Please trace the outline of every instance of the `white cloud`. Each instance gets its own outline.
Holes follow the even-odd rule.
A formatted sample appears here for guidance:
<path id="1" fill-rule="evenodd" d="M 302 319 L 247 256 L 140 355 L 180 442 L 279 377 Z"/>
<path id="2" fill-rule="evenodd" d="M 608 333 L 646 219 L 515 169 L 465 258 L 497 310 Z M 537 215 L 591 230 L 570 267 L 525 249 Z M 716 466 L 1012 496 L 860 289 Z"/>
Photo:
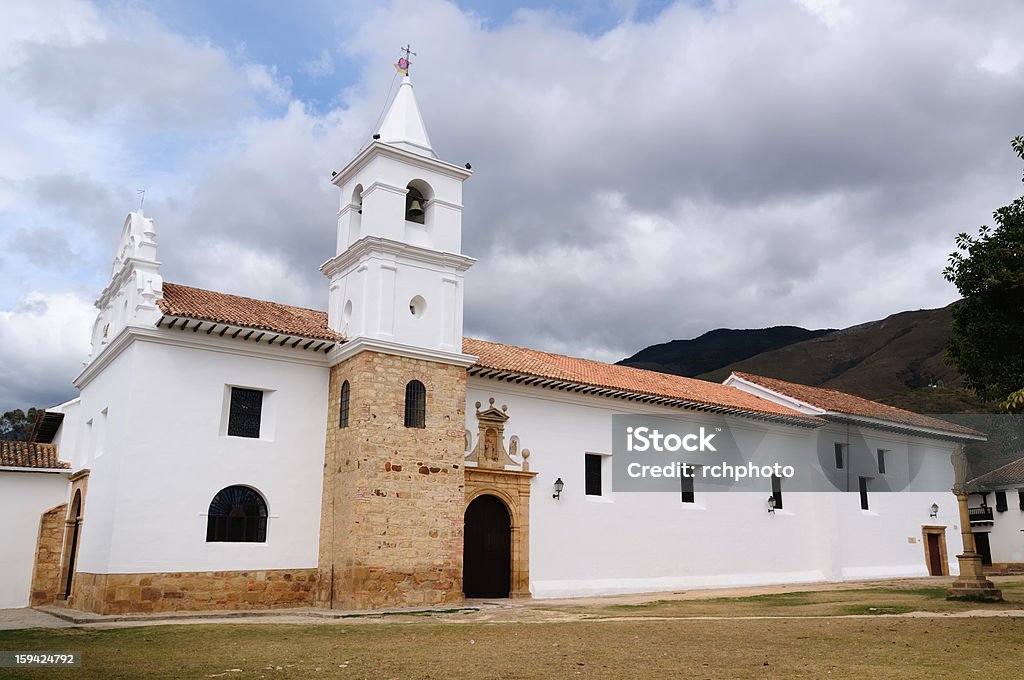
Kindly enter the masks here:
<path id="1" fill-rule="evenodd" d="M 5 349 L 0 355 L 0 410 L 5 411 L 14 408 L 42 407 L 51 406 L 73 396 L 72 380 L 80 372 L 89 352 L 91 327 L 95 319 L 96 309 L 88 300 L 73 294 L 53 294 L 29 292 L 12 311 L 0 311 L 0 343 Z"/>
<path id="2" fill-rule="evenodd" d="M 334 64 L 332 56 L 328 50 L 324 49 L 317 58 L 306 62 L 304 65 L 304 72 L 315 80 L 320 80 L 334 73 Z"/>
<path id="3" fill-rule="evenodd" d="M 1019 167 L 1007 144 L 1019 130 L 1024 94 L 1012 81 L 1020 60 L 1012 48 L 1024 24 L 1020 3 L 935 4 L 924 17 L 906 3 L 810 2 L 676 3 L 646 22 L 626 21 L 602 35 L 585 35 L 561 16 L 521 10 L 499 28 L 442 0 L 401 0 L 357 14 L 349 31 L 301 69 L 330 83 L 334 53 L 363 70 L 348 73 L 338 108 L 320 114 L 298 99 L 289 74 L 220 46 L 179 37 L 143 14 L 100 14 L 81 2 L 67 6 L 68 26 L 55 28 L 26 17 L 24 28 L 0 28 L 0 86 L 9 86 L 0 106 L 9 134 L 0 135 L 0 290 L 0 308 L 13 309 L 26 291 L 100 290 L 123 214 L 135 203 L 135 187 L 147 186 L 147 212 L 155 218 L 166 279 L 323 308 L 328 286 L 316 268 L 334 253 L 337 195 L 327 179 L 368 140 L 393 76 L 394 46 L 411 42 L 419 53 L 412 71 L 420 107 L 441 158 L 476 169 L 465 188 L 464 250 L 479 259 L 467 279 L 467 332 L 515 343 L 614 359 L 654 342 L 697 335 L 713 327 L 794 323 L 812 327 L 848 325 L 905 309 L 946 304 L 956 293 L 940 276 L 954 234 L 982 221 L 1020 192 Z M 140 79 L 159 60 L 168 66 L 167 81 Z M 74 262 L 55 273 L 51 251 Z M 52 251 L 30 237 L 52 233 Z"/>
<path id="4" fill-rule="evenodd" d="M 268 67 L 262 64 L 249 64 L 244 69 L 248 83 L 252 91 L 267 97 L 272 102 L 278 104 L 288 103 L 290 97 L 290 90 L 291 84 L 289 78 L 282 78 L 278 75 L 276 67 Z"/>

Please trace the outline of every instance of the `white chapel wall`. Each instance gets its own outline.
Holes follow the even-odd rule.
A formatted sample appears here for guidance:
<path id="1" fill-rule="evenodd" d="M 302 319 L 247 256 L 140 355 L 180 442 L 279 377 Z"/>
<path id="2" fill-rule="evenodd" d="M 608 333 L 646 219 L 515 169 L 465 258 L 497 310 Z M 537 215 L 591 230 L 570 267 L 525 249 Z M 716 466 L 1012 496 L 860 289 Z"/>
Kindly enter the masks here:
<path id="1" fill-rule="evenodd" d="M 466 428 L 476 433 L 473 403 L 495 397 L 497 405 L 509 405 L 507 435 L 519 435 L 522 447 L 531 449 L 530 468 L 538 473 L 532 484 L 530 524 L 532 589 L 535 597 L 654 591 L 682 588 L 747 585 L 928 574 L 921 537 L 921 525 L 947 525 L 948 554 L 955 574 L 955 556 L 960 548 L 954 500 L 949 492 L 870 493 L 870 511 L 861 510 L 856 484 L 852 493 L 787 492 L 783 487 L 784 509 L 769 515 L 766 505 L 770 482 L 762 492 L 698 492 L 695 504 L 683 504 L 678 493 L 613 493 L 600 499 L 584 495 L 584 453 L 611 454 L 613 413 L 661 413 L 699 424 L 700 414 L 516 386 L 470 377 Z M 835 427 L 810 430 L 732 417 L 729 428 L 771 440 L 781 451 L 788 447 L 814 458 L 819 448 L 846 431 Z M 893 469 L 899 466 L 901 446 L 904 461 L 909 461 L 910 441 L 897 435 L 861 434 L 863 445 L 887 447 L 893 451 Z M 939 444 L 929 456 L 935 466 L 949 466 L 948 449 Z M 552 499 L 553 482 L 559 477 L 566 483 L 560 499 Z M 938 518 L 928 517 L 932 501 L 941 506 Z"/>
<path id="2" fill-rule="evenodd" d="M 116 420 L 112 410 L 105 453 L 92 461 L 79 571 L 105 573 L 312 568 L 317 562 L 328 377 L 327 367 L 148 341 L 137 341 L 116 360 L 130 357 L 131 375 L 115 376 L 114 363 L 83 390 L 83 410 L 95 409 L 102 399 L 92 398 L 115 387 L 127 394 L 128 405 Z M 207 508 L 217 491 L 234 484 L 252 486 L 266 498 L 270 515 L 266 543 L 206 543 Z M 229 437 L 222 433 L 227 390 L 231 385 L 266 390 L 261 439 Z"/>

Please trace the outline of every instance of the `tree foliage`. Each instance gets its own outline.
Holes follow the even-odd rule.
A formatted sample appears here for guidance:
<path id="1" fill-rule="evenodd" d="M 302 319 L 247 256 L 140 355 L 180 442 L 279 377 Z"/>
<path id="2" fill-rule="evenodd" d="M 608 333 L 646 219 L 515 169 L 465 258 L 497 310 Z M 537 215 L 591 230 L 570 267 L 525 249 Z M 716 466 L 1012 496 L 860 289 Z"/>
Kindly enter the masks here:
<path id="1" fill-rule="evenodd" d="M 964 375 L 966 385 L 987 401 L 1002 401 L 1024 385 L 1024 196 L 994 212 L 995 229 L 987 225 L 979 228 L 977 236 L 961 233 L 956 237 L 957 250 L 950 255 L 943 275 L 958 288 L 964 299 L 953 309 L 953 335 L 947 348 L 947 359 Z M 1016 137 L 1012 142 L 1013 150 L 1024 160 L 1024 138 Z"/>
<path id="2" fill-rule="evenodd" d="M 9 411 L 0 416 L 0 439 L 5 440 L 26 441 L 31 431 L 34 422 L 39 411 L 35 408 L 29 408 L 27 412 L 17 409 Z"/>
<path id="3" fill-rule="evenodd" d="M 1002 409 L 1010 413 L 1017 414 L 1024 414 L 1024 388 L 1023 388 L 1010 394 L 1004 402 L 1000 405 Z"/>

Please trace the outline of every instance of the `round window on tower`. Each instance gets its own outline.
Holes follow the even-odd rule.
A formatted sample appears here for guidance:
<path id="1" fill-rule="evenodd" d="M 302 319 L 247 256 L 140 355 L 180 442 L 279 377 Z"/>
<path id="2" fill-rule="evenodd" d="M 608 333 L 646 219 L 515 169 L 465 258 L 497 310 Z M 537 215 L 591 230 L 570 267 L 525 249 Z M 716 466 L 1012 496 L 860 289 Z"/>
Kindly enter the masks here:
<path id="1" fill-rule="evenodd" d="M 353 305 L 351 300 L 347 300 L 345 303 L 342 314 L 342 325 L 345 326 L 350 322 L 352 315 Z"/>
<path id="2" fill-rule="evenodd" d="M 421 296 L 417 295 L 410 300 L 409 305 L 409 310 L 412 315 L 417 318 L 422 317 L 426 309 L 426 300 Z"/>

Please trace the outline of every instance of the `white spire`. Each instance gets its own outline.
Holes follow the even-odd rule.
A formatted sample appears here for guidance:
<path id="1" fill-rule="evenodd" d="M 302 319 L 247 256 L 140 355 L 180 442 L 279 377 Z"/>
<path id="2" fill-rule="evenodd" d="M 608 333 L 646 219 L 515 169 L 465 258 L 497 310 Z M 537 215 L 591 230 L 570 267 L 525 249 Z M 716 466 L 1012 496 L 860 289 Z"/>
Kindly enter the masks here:
<path id="1" fill-rule="evenodd" d="M 406 74 L 379 130 L 380 141 L 384 142 L 422 156 L 438 158 L 431 146 L 424 123 L 417 106 L 410 78 Z"/>

